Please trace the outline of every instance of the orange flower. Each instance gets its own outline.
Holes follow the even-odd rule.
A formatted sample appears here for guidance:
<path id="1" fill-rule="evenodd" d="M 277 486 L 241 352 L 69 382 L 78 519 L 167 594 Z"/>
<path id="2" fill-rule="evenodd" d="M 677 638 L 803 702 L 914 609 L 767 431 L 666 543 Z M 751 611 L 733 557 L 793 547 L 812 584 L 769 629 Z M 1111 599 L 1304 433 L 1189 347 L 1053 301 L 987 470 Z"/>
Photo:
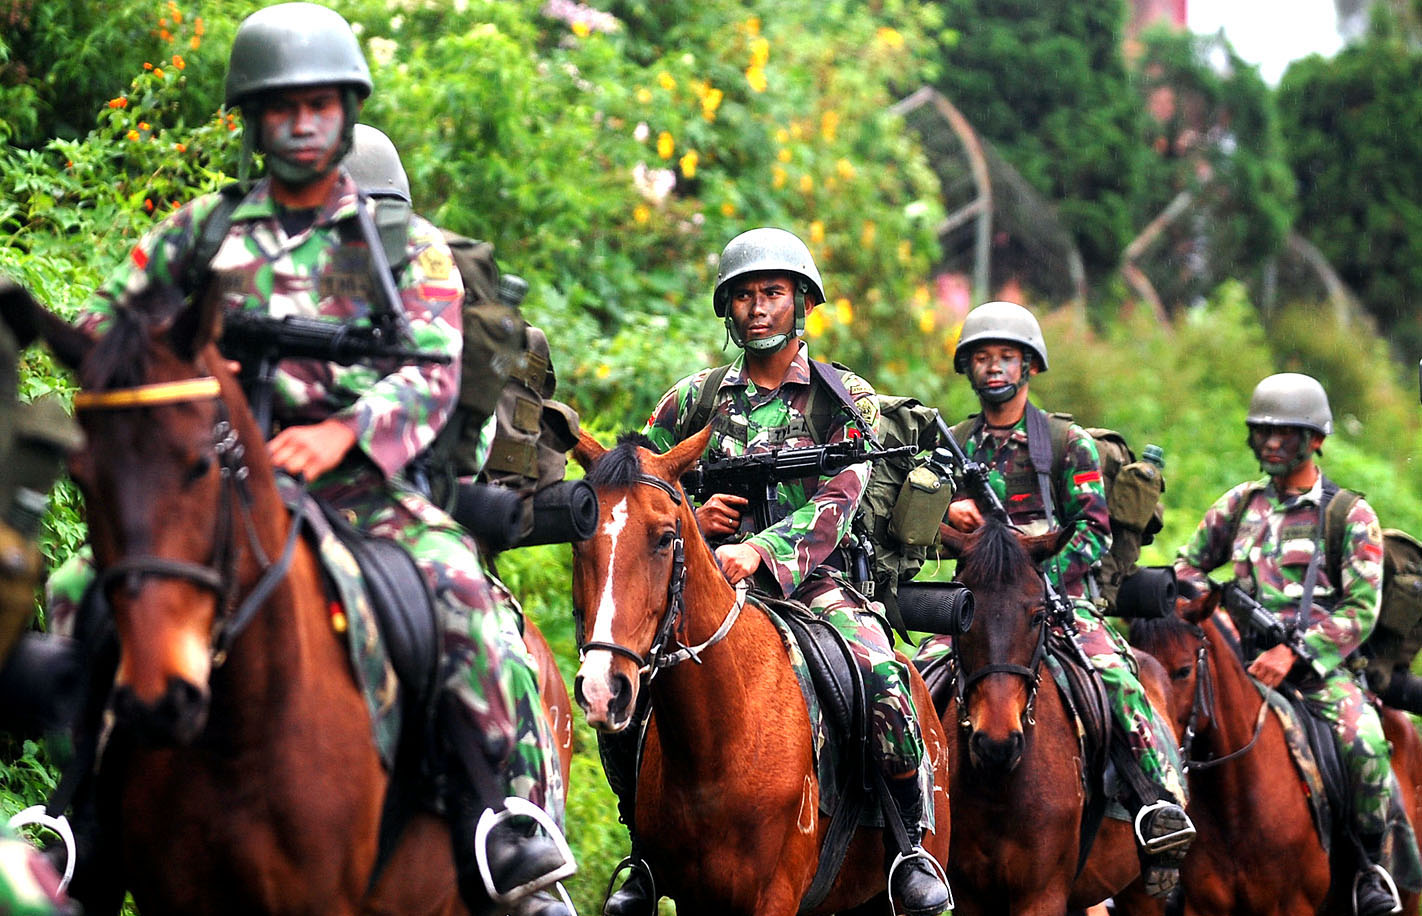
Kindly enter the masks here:
<path id="1" fill-rule="evenodd" d="M 125 97 L 118 97 L 110 100 L 107 104 L 110 109 L 122 109 L 127 107 L 128 101 Z"/>
<path id="2" fill-rule="evenodd" d="M 137 142 L 140 138 L 140 134 L 135 130 L 129 130 L 126 135 L 126 139 L 132 142 Z"/>
<path id="3" fill-rule="evenodd" d="M 194 26 L 194 31 L 196 36 L 202 36 L 205 32 L 205 27 L 203 18 L 199 16 L 195 19 Z"/>
<path id="4" fill-rule="evenodd" d="M 166 42 L 172 42 L 172 34 L 166 29 L 162 29 L 159 34 L 161 39 Z"/>
<path id="5" fill-rule="evenodd" d="M 154 69 L 152 62 L 144 62 L 143 66 L 145 70 L 150 70 L 150 71 Z"/>
<path id="6" fill-rule="evenodd" d="M 186 63 L 182 56 L 175 54 L 172 58 L 172 62 L 175 68 L 179 70 L 184 70 L 186 66 Z"/>
<path id="7" fill-rule="evenodd" d="M 150 130 L 150 125 L 144 121 L 140 121 L 137 126 L 138 130 L 142 131 L 146 131 Z"/>
<path id="8" fill-rule="evenodd" d="M 162 78 L 164 74 L 163 68 L 154 68 L 154 75 L 159 78 Z"/>
<path id="9" fill-rule="evenodd" d="M 154 208 L 154 203 L 151 198 L 146 198 L 144 202 L 144 209 L 148 212 L 152 212 Z"/>
<path id="10" fill-rule="evenodd" d="M 195 50 L 199 49 L 201 43 L 200 38 L 196 35 L 194 35 L 189 42 L 191 49 Z"/>
<path id="11" fill-rule="evenodd" d="M 187 150 L 187 146 L 183 143 L 179 142 L 174 145 L 175 151 L 179 153 L 185 153 Z"/>

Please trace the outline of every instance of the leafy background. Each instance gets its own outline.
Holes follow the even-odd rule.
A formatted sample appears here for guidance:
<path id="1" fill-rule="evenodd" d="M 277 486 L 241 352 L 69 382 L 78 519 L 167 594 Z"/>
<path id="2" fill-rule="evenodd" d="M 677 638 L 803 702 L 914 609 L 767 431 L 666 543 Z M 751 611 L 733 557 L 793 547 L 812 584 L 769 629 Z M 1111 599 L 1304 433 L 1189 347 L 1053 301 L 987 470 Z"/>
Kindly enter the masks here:
<path id="1" fill-rule="evenodd" d="M 1243 442 L 1243 413 L 1254 382 L 1274 370 L 1309 371 L 1326 381 L 1339 423 L 1324 460 L 1331 475 L 1368 493 L 1386 524 L 1422 532 L 1422 501 L 1417 484 L 1416 313 L 1419 189 L 1416 184 L 1417 36 L 1383 10 L 1372 33 L 1334 60 L 1300 62 L 1274 91 L 1226 48 L 1187 34 L 1153 30 L 1127 42 L 1123 2 L 1025 5 L 1007 0 L 769 2 L 610 0 L 595 9 L 570 0 L 343 0 L 334 4 L 358 27 L 377 86 L 362 115 L 400 147 L 420 210 L 444 227 L 495 242 L 501 264 L 532 282 L 526 313 L 550 335 L 564 398 L 602 438 L 641 424 L 660 393 L 686 372 L 730 358 L 709 305 L 717 252 L 732 235 L 759 224 L 787 226 L 811 244 L 830 296 L 806 328 L 816 353 L 853 365 L 882 391 L 913 394 L 959 417 L 973 404 L 951 367 L 958 317 L 933 291 L 944 193 L 915 136 L 888 108 L 921 84 L 939 86 L 1057 210 L 1085 255 L 1090 290 L 1086 303 L 1067 308 L 1027 293 L 1047 332 L 1053 369 L 1033 382 L 1040 403 L 1166 449 L 1167 525 L 1146 559 L 1166 562 L 1220 492 L 1258 471 Z M 249 0 L 0 2 L 0 268 L 70 315 L 152 221 L 236 173 L 241 118 L 220 108 L 226 51 Z M 1170 306 L 1163 318 L 1131 301 L 1119 273 L 1120 250 L 1180 190 L 1208 198 L 1204 267 L 1162 287 Z M 579 720 L 567 829 L 583 867 L 571 888 L 581 911 L 594 912 L 612 865 L 626 848 L 590 733 Z M 498 570 L 551 640 L 569 679 L 576 664 L 568 602 L 569 550 L 546 546 L 503 554 Z M 1263 307 L 1261 271 L 1291 229 L 1307 233 L 1362 295 L 1363 310 L 1344 313 L 1303 296 Z M 10 810 L 41 799 L 54 780 L 42 743 L 11 742 L 0 765 L 0 807 Z M 57 563 L 83 538 L 83 506 L 64 483 L 53 496 L 43 549 Z M 74 387 L 41 350 L 30 350 L 22 366 L 25 397 Z M 1186 103 L 1164 114 L 1152 107 L 1164 85 Z"/>

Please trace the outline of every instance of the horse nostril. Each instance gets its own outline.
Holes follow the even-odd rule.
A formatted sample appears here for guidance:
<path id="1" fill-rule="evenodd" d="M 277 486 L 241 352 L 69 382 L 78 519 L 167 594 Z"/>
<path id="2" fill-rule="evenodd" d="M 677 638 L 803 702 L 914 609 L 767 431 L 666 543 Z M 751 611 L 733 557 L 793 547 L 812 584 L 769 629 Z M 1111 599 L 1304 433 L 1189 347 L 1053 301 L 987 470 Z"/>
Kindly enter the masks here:
<path id="1" fill-rule="evenodd" d="M 587 703 L 583 688 L 584 682 L 584 677 L 580 674 L 575 676 L 574 685 L 574 698 L 576 703 L 586 710 Z"/>
<path id="2" fill-rule="evenodd" d="M 611 698 L 609 705 L 609 714 L 616 719 L 621 719 L 625 717 L 629 710 L 633 695 L 633 686 L 631 680 L 623 674 L 617 673 L 610 678 Z"/>
<path id="3" fill-rule="evenodd" d="M 974 732 L 970 739 L 970 746 L 974 757 L 983 768 L 1010 771 L 1020 761 L 1024 744 L 1023 733 L 1014 731 L 1004 738 L 993 738 L 982 732 Z"/>

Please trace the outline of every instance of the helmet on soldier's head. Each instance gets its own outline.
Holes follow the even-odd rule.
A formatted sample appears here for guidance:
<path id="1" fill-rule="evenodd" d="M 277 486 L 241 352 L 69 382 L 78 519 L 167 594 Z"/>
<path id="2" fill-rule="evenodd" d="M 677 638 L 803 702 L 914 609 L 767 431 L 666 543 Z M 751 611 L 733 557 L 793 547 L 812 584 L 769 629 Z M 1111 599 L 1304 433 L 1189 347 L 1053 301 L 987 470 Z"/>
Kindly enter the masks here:
<path id="1" fill-rule="evenodd" d="M 266 7 L 251 14 L 239 25 L 230 54 L 225 86 L 225 104 L 229 107 L 243 105 L 262 94 L 276 90 L 327 85 L 343 85 L 352 88 L 360 99 L 367 97 L 373 88 L 370 72 L 359 43 L 348 22 L 334 10 L 310 2 L 289 2 Z"/>
<path id="2" fill-rule="evenodd" d="M 970 354 L 978 345 L 993 341 L 1016 344 L 1030 354 L 1033 363 L 1042 373 L 1048 370 L 1047 351 L 1040 325 L 1032 313 L 1021 305 L 1004 301 L 995 301 L 980 305 L 970 311 L 964 320 L 954 356 L 954 366 L 957 374 L 966 374 Z"/>
<path id="3" fill-rule="evenodd" d="M 817 304 L 826 300 L 819 272 L 808 247 L 793 233 L 778 228 L 763 227 L 746 231 L 735 237 L 725 246 L 720 259 L 713 303 L 716 315 L 724 319 L 732 340 L 737 346 L 766 351 L 778 350 L 789 342 L 791 336 L 783 335 L 747 343 L 736 329 L 730 316 L 730 283 L 740 277 L 757 272 L 777 272 L 789 274 L 798 278 L 795 294 L 795 338 L 803 334 L 806 293 L 813 293 Z"/>
<path id="4" fill-rule="evenodd" d="M 1298 373 L 1280 373 L 1265 378 L 1254 388 L 1246 420 L 1248 426 L 1288 426 L 1307 428 L 1325 436 L 1332 434 L 1332 417 L 1328 398 L 1321 384 L 1310 376 Z"/>
<path id="5" fill-rule="evenodd" d="M 359 188 L 374 196 L 394 196 L 407 203 L 411 202 L 410 184 L 396 148 L 387 135 L 378 129 L 362 123 L 354 125 L 353 146 L 343 163 Z"/>

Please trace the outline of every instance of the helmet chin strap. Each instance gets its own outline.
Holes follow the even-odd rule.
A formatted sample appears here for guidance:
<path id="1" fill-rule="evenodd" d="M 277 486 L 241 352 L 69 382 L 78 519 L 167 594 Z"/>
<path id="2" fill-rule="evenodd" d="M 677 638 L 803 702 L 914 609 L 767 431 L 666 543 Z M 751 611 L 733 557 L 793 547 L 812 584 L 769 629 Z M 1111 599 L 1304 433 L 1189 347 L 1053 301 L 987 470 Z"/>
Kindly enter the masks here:
<path id="1" fill-rule="evenodd" d="M 1005 403 L 1015 397 L 1020 387 L 1020 383 L 1014 383 L 996 388 L 974 386 L 974 391 L 982 402 L 992 404 Z"/>
<path id="2" fill-rule="evenodd" d="M 793 334 L 782 333 L 750 341 L 745 339 L 737 328 L 728 308 L 724 320 L 728 335 L 732 343 L 745 350 L 766 354 L 778 351 L 803 335 L 805 316 L 805 296 L 809 289 L 808 283 L 799 283 L 794 295 L 795 309 L 795 322 Z"/>

